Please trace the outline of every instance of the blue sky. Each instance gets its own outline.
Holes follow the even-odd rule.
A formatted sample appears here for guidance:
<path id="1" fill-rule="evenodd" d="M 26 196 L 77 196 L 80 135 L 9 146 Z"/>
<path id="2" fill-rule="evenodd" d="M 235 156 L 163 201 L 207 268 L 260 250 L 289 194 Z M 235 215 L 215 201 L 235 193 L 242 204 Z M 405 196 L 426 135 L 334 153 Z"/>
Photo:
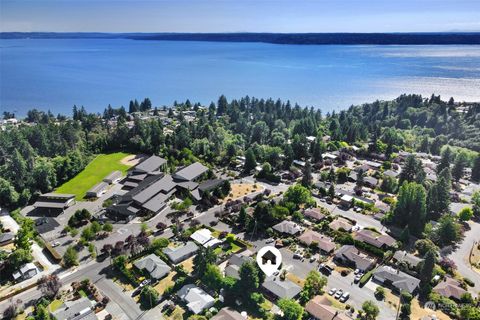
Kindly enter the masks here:
<path id="1" fill-rule="evenodd" d="M 140 1 L 112 0 L 92 1 L 86 0 L 22 1 L 0 0 L 0 31 L 21 31 L 90 32 L 94 31 L 107 32 L 293 32 L 427 32 L 450 31 L 480 31 L 480 0 L 446 0 L 316 0 L 210 0 Z"/>

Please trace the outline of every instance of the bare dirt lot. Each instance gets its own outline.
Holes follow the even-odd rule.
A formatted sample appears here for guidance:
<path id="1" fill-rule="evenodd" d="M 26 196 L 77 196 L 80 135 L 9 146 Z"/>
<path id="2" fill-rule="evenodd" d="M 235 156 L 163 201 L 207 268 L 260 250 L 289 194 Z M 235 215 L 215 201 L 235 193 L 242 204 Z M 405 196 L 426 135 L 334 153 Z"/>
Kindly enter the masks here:
<path id="1" fill-rule="evenodd" d="M 245 196 L 251 193 L 260 191 L 264 190 L 262 186 L 258 184 L 246 183 L 233 183 L 235 184 L 231 184 L 231 191 L 228 197 L 224 198 L 224 202 L 228 201 L 229 199 L 233 200 L 244 197 Z"/>
<path id="2" fill-rule="evenodd" d="M 135 166 L 136 165 L 146 157 L 146 155 L 142 154 L 138 154 L 140 155 L 129 155 L 123 158 L 120 162 L 125 165 L 131 166 Z"/>

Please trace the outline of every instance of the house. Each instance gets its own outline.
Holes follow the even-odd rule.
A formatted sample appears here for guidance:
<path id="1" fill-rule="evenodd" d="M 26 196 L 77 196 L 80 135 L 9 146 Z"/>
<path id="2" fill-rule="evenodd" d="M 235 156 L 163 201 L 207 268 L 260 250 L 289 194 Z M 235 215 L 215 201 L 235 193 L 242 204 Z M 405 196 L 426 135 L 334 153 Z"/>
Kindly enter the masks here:
<path id="1" fill-rule="evenodd" d="M 302 227 L 296 223 L 291 221 L 283 221 L 273 226 L 273 229 L 277 231 L 278 232 L 291 235 L 295 235 L 298 234 L 303 231 L 303 227 Z"/>
<path id="2" fill-rule="evenodd" d="M 343 245 L 335 254 L 334 259 L 339 262 L 345 264 L 350 265 L 362 271 L 367 271 L 373 268 L 375 264 L 375 259 L 360 251 L 356 247 L 352 245 Z"/>
<path id="3" fill-rule="evenodd" d="M 293 160 L 293 165 L 300 167 L 304 168 L 303 167 L 307 164 L 306 163 L 305 161 L 297 160 Z"/>
<path id="4" fill-rule="evenodd" d="M 244 263 L 248 262 L 252 262 L 254 260 L 249 256 L 248 256 L 243 253 L 239 253 L 232 255 L 228 261 L 224 271 L 225 275 L 225 276 L 229 276 L 234 278 L 239 279 L 239 272 L 240 268 Z"/>
<path id="5" fill-rule="evenodd" d="M 116 183 L 120 181 L 122 177 L 122 172 L 117 170 L 118 171 L 113 171 L 103 179 L 103 182 L 110 184 L 112 184 Z"/>
<path id="6" fill-rule="evenodd" d="M 443 281 L 439 282 L 433 289 L 433 291 L 443 296 L 444 297 L 452 299 L 459 301 L 461 298 L 463 294 L 467 293 L 467 291 L 461 287 L 459 282 L 456 280 L 450 277 L 446 277 Z"/>
<path id="7" fill-rule="evenodd" d="M 378 268 L 374 271 L 372 276 L 374 280 L 383 284 L 391 287 L 398 292 L 406 291 L 412 294 L 416 291 L 420 283 L 420 280 L 401 271 L 393 268 L 389 266 L 383 265 Z"/>
<path id="8" fill-rule="evenodd" d="M 168 275 L 171 269 L 167 264 L 156 255 L 153 253 L 140 259 L 134 262 L 133 264 L 137 269 L 145 272 L 149 274 L 150 278 L 158 280 Z"/>
<path id="9" fill-rule="evenodd" d="M 94 320 L 98 319 L 93 309 L 93 305 L 91 300 L 87 297 L 83 297 L 73 301 L 66 301 L 58 308 L 55 311 L 51 312 L 51 316 L 58 320 Z"/>
<path id="10" fill-rule="evenodd" d="M 196 231 L 190 236 L 190 238 L 206 248 L 209 247 L 215 247 L 222 243 L 222 241 L 212 236 L 212 232 L 208 229 L 204 228 Z"/>
<path id="11" fill-rule="evenodd" d="M 350 208 L 352 205 L 353 201 L 353 197 L 347 194 L 344 194 L 340 199 L 340 206 L 347 208 Z"/>
<path id="12" fill-rule="evenodd" d="M 186 303 L 187 307 L 192 313 L 197 314 L 201 313 L 204 310 L 209 308 L 213 306 L 215 302 L 215 299 L 200 288 L 193 284 L 187 284 L 180 289 L 177 293 L 177 296 Z"/>
<path id="13" fill-rule="evenodd" d="M 262 288 L 265 290 L 275 298 L 281 299 L 282 298 L 287 298 L 292 299 L 299 295 L 302 289 L 302 288 L 290 280 L 286 279 L 282 281 L 279 277 L 271 277 L 266 279 L 262 285 Z"/>
<path id="14" fill-rule="evenodd" d="M 341 229 L 345 230 L 345 231 L 349 232 L 352 230 L 353 226 L 353 224 L 348 220 L 344 218 L 340 217 L 338 217 L 338 218 L 332 221 L 329 225 L 330 228 L 337 231 Z"/>
<path id="15" fill-rule="evenodd" d="M 172 248 L 168 247 L 163 249 L 163 252 L 169 259 L 173 264 L 177 264 L 189 258 L 194 255 L 198 250 L 198 246 L 193 242 L 187 242 L 186 244 L 175 248 Z"/>
<path id="16" fill-rule="evenodd" d="M 343 310 L 338 309 L 332 306 L 330 301 L 327 298 L 317 295 L 306 304 L 305 309 L 313 319 L 320 320 L 351 320 L 351 318 L 346 315 Z"/>
<path id="17" fill-rule="evenodd" d="M 7 233 L 0 233 L 0 246 L 4 246 L 9 244 L 13 242 L 14 236 L 14 234 L 9 232 Z"/>
<path id="18" fill-rule="evenodd" d="M 378 184 L 378 179 L 375 178 L 370 176 L 366 176 L 365 178 L 364 176 L 364 181 L 365 185 L 371 188 L 375 188 Z"/>
<path id="19" fill-rule="evenodd" d="M 94 197 L 98 198 L 105 193 L 109 185 L 108 183 L 102 181 L 98 183 L 86 192 L 86 197 Z"/>
<path id="20" fill-rule="evenodd" d="M 394 253 L 393 257 L 393 261 L 398 265 L 398 264 L 403 262 L 407 264 L 408 265 L 410 269 L 415 269 L 423 259 L 417 257 L 412 254 L 408 253 L 405 251 L 398 250 Z"/>
<path id="21" fill-rule="evenodd" d="M 244 316 L 240 313 L 230 308 L 226 307 L 223 307 L 217 314 L 211 318 L 209 319 L 214 320 L 244 320 L 248 319 L 246 315 Z"/>
<path id="22" fill-rule="evenodd" d="M 325 159 L 328 159 L 332 161 L 334 161 L 338 158 L 337 155 L 330 153 L 325 153 L 321 156 Z"/>
<path id="23" fill-rule="evenodd" d="M 178 171 L 174 174 L 173 173 L 173 178 L 178 180 L 185 181 L 194 181 L 196 180 L 205 173 L 209 170 L 209 169 L 200 163 L 196 162 Z"/>
<path id="24" fill-rule="evenodd" d="M 326 217 L 325 216 L 322 212 L 321 214 L 321 209 L 318 207 L 315 208 L 307 209 L 304 211 L 304 216 L 313 219 L 311 220 L 320 221 L 322 220 Z"/>
<path id="25" fill-rule="evenodd" d="M 400 174 L 392 170 L 385 170 L 383 173 L 384 176 L 393 177 L 391 178 L 395 178 Z"/>
<path id="26" fill-rule="evenodd" d="M 325 253 L 331 253 L 335 250 L 336 246 L 332 239 L 317 232 L 311 230 L 307 230 L 298 238 L 301 242 L 309 246 L 313 243 L 316 243 L 319 249 Z"/>
<path id="27" fill-rule="evenodd" d="M 13 273 L 13 277 L 15 281 L 23 281 L 31 278 L 38 274 L 39 272 L 38 268 L 32 263 L 27 263 L 20 267 L 18 271 Z"/>
<path id="28" fill-rule="evenodd" d="M 52 215 L 57 215 L 64 212 L 65 209 L 69 207 L 75 203 L 75 195 L 71 194 L 46 193 L 39 196 L 37 200 L 32 206 L 38 211 L 42 211 L 42 214 Z"/>
<path id="29" fill-rule="evenodd" d="M 365 161 L 365 163 L 364 164 L 368 166 L 370 168 L 374 170 L 379 170 L 381 168 L 382 164 L 378 162 L 372 161 Z"/>
<path id="30" fill-rule="evenodd" d="M 388 235 L 379 233 L 368 229 L 363 229 L 355 233 L 354 238 L 355 240 L 364 242 L 374 246 L 375 247 L 385 249 L 393 246 L 396 244 L 396 240 L 392 237 Z"/>
<path id="31" fill-rule="evenodd" d="M 132 175 L 136 174 L 149 173 L 157 171 L 160 171 L 163 166 L 167 164 L 167 160 L 164 159 L 155 155 L 152 155 L 135 166 L 131 172 Z"/>

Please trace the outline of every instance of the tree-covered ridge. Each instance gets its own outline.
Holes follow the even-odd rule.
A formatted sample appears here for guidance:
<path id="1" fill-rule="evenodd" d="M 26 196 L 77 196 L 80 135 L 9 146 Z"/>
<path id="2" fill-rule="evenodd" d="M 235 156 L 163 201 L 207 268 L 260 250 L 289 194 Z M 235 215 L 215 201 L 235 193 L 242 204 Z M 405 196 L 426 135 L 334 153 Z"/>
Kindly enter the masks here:
<path id="1" fill-rule="evenodd" d="M 392 101 L 378 101 L 360 106 L 353 106 L 338 115 L 333 114 L 332 119 L 338 119 L 341 128 L 342 138 L 349 141 L 355 141 L 359 136 L 354 128 L 368 125 L 368 130 L 374 137 L 381 135 L 381 128 L 395 128 L 405 130 L 410 130 L 418 137 L 429 138 L 427 142 L 421 139 L 415 146 L 419 151 L 432 153 L 438 155 L 442 146 L 447 143 L 451 145 L 468 148 L 480 152 L 480 103 L 464 104 L 455 104 L 452 98 L 447 102 L 441 100 L 439 96 L 432 95 L 429 99 L 418 95 L 403 95 Z"/>
<path id="2" fill-rule="evenodd" d="M 73 118 L 35 110 L 29 111 L 25 121 L 0 133 L 0 199 L 3 205 L 12 207 L 25 204 L 36 194 L 49 191 L 71 178 L 83 169 L 94 154 L 123 150 L 135 153 L 158 154 L 167 159 L 170 169 L 196 161 L 201 161 L 208 165 L 226 167 L 234 164 L 237 156 L 245 156 L 244 172 L 249 172 L 259 164 L 263 165 L 262 176 L 273 181 L 279 178 L 272 173 L 280 169 L 289 169 L 294 160 L 306 160 L 314 166 L 322 163 L 322 154 L 329 150 L 342 150 L 346 143 L 364 146 L 370 141 L 369 148 L 362 148 L 368 156 L 380 156 L 388 160 L 395 151 L 410 149 L 438 154 L 445 144 L 463 146 L 480 151 L 479 118 L 480 108 L 479 104 L 459 105 L 452 101 L 444 102 L 435 96 L 425 99 L 417 95 L 404 95 L 392 101 L 370 103 L 323 116 L 319 109 L 301 107 L 286 101 L 246 97 L 229 101 L 223 96 L 207 107 L 187 101 L 174 104 L 175 108 L 152 108 L 152 102 L 147 98 L 141 102 L 131 101 L 128 109 L 107 107 L 102 115 L 89 113 L 83 108 L 73 107 Z M 471 166 L 471 159 L 467 159 L 459 167 Z"/>

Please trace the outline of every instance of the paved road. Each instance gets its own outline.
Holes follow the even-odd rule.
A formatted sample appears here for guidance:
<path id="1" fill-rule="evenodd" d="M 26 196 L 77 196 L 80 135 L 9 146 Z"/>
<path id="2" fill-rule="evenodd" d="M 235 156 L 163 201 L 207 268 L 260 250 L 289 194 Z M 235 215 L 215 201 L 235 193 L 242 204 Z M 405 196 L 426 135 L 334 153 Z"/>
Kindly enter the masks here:
<path id="1" fill-rule="evenodd" d="M 380 221 L 376 220 L 372 215 L 368 215 L 356 212 L 352 209 L 346 210 L 340 208 L 334 204 L 330 205 L 321 201 L 317 201 L 318 205 L 325 208 L 329 210 L 331 214 L 336 215 L 340 215 L 354 220 L 362 227 L 374 227 L 380 231 L 385 231 L 386 227 L 382 225 Z"/>
<path id="2" fill-rule="evenodd" d="M 122 313 L 132 320 L 138 319 L 142 316 L 144 312 L 140 310 L 139 306 L 133 299 L 111 280 L 106 277 L 110 262 L 108 258 L 105 261 L 97 263 L 98 262 L 91 262 L 82 266 L 76 270 L 63 272 L 59 273 L 59 277 L 64 285 L 69 285 L 75 281 L 81 281 L 88 278 L 95 284 L 102 294 L 107 296 L 111 299 L 111 303 L 116 304 L 121 309 Z M 42 296 L 41 291 L 36 287 L 19 294 L 14 297 L 14 301 L 21 300 L 23 304 L 27 305 L 34 302 Z M 4 301 L 0 303 L 0 314 L 3 314 L 4 310 L 8 307 L 10 301 Z"/>
<path id="3" fill-rule="evenodd" d="M 446 256 L 451 259 L 455 262 L 457 266 L 457 270 L 463 277 L 467 277 L 475 283 L 474 291 L 478 292 L 480 289 L 480 273 L 472 269 L 469 262 L 469 257 L 472 246 L 480 241 L 480 223 L 470 221 L 469 224 L 471 229 L 465 233 L 465 236 L 463 240 L 456 249 L 455 251 Z"/>

